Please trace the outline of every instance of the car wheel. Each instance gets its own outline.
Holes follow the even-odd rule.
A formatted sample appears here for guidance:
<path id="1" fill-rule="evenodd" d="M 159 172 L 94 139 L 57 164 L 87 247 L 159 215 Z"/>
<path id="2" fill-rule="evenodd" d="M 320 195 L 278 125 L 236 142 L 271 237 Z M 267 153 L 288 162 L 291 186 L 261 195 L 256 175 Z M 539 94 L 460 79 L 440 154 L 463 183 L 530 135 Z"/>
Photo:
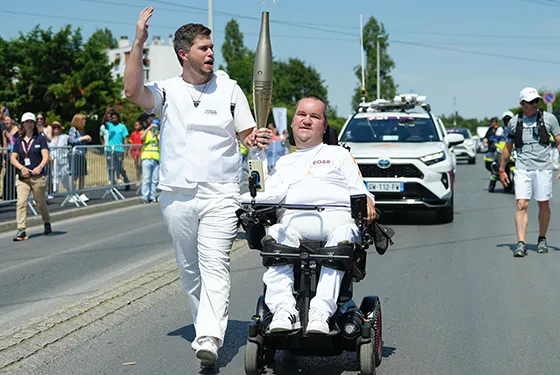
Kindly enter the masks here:
<path id="1" fill-rule="evenodd" d="M 448 207 L 439 208 L 436 212 L 436 219 L 438 223 L 449 223 L 453 222 L 454 218 L 454 193 L 453 193 L 450 204 Z"/>

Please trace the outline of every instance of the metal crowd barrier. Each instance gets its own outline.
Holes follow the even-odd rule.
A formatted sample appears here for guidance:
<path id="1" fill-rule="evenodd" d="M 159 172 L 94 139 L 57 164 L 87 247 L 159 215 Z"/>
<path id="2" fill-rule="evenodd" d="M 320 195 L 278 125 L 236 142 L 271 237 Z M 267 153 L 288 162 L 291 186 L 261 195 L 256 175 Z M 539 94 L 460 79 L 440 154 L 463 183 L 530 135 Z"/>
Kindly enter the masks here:
<path id="1" fill-rule="evenodd" d="M 67 147 L 49 147 L 49 162 L 47 168 L 47 186 L 46 193 L 48 198 L 53 198 L 59 196 L 66 196 L 60 207 L 73 203 L 76 207 L 87 206 L 86 192 L 98 190 L 105 190 L 102 199 L 110 195 L 116 200 L 125 200 L 118 188 L 124 188 L 129 191 L 133 185 L 137 185 L 136 195 L 140 193 L 141 187 L 141 162 L 139 162 L 141 145 L 128 145 L 110 146 L 94 145 Z M 16 169 L 10 162 L 12 150 L 0 148 L 0 205 L 17 203 L 16 176 Z M 37 216 L 32 195 L 27 203 L 33 215 Z"/>

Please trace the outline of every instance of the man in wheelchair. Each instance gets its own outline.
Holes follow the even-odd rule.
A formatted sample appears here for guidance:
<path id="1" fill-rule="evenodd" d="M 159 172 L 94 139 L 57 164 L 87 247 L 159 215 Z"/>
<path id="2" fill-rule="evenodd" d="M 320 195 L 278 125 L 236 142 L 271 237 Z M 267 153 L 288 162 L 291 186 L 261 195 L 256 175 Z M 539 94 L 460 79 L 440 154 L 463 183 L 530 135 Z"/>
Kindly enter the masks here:
<path id="1" fill-rule="evenodd" d="M 277 244 L 299 249 L 301 240 L 324 241 L 324 249 L 350 245 L 352 252 L 354 243 L 360 243 L 361 235 L 351 214 L 350 205 L 350 196 L 360 194 L 367 196 L 367 221 L 372 222 L 375 218 L 374 197 L 366 188 L 357 165 L 348 151 L 344 147 L 325 145 L 323 139 L 328 127 L 327 115 L 328 109 L 324 101 L 317 97 L 312 96 L 301 99 L 297 106 L 292 125 L 293 139 L 297 148 L 295 152 L 281 157 L 276 164 L 276 172 L 264 181 L 265 192 L 257 194 L 256 201 L 260 203 L 276 203 L 281 201 L 283 205 L 277 212 L 277 222 L 269 228 L 267 234 L 262 241 L 265 252 Z M 263 277 L 263 281 L 266 286 L 265 303 L 273 315 L 269 328 L 270 333 L 291 331 L 301 329 L 301 324 L 294 295 L 294 273 L 293 264 L 275 264 L 269 261 L 268 268 Z M 337 311 L 337 302 L 345 270 L 337 269 L 322 265 L 314 297 L 310 301 L 306 333 L 321 334 L 329 334 L 328 319 Z M 313 205 L 325 207 L 323 211 L 284 208 L 291 205 Z M 241 199 L 246 202 L 251 198 L 245 193 Z"/>

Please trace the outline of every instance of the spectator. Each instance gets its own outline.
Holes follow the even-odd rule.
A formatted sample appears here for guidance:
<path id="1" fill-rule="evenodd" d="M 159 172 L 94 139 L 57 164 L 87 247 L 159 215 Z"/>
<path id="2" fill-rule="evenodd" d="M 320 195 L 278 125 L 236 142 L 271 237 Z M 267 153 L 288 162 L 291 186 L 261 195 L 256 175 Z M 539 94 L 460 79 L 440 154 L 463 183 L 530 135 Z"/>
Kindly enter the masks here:
<path id="1" fill-rule="evenodd" d="M 69 140 L 68 142 L 70 146 L 74 147 L 72 154 L 74 159 L 71 172 L 75 183 L 78 182 L 78 190 L 83 190 L 85 187 L 85 177 L 87 174 L 87 162 L 86 157 L 87 149 L 79 146 L 83 146 L 91 142 L 92 138 L 84 133 L 86 120 L 86 116 L 82 114 L 75 114 L 71 123 L 71 128 L 69 132 Z M 82 193 L 79 198 L 84 202 L 90 199 L 86 195 Z"/>
<path id="2" fill-rule="evenodd" d="M 11 163 L 7 163 L 10 158 L 10 151 L 7 151 L 13 149 L 17 139 L 18 139 L 20 134 L 19 132 L 20 128 L 14 121 L 12 116 L 6 113 L 3 118 L 4 119 L 5 129 L 2 135 L 2 141 L 4 158 L 3 164 L 6 170 L 5 171 L 3 181 L 3 200 L 12 200 L 16 198 L 16 170 Z"/>
<path id="3" fill-rule="evenodd" d="M 102 121 L 99 131 L 100 142 L 105 146 L 104 150 L 106 161 L 108 176 L 108 181 L 109 185 L 112 185 L 114 181 L 114 171 L 112 163 L 112 152 L 109 146 L 109 130 L 105 124 L 110 121 L 111 117 L 110 116 L 111 108 L 107 107 L 104 115 Z"/>
<path id="4" fill-rule="evenodd" d="M 47 142 L 50 142 L 52 138 L 52 127 L 49 125 L 45 115 L 44 112 L 38 112 L 37 115 L 37 126 L 38 132 L 46 137 Z"/>
<path id="5" fill-rule="evenodd" d="M 290 152 L 290 146 L 289 133 L 287 129 L 283 131 L 282 138 L 282 146 L 284 149 L 284 154 L 289 154 Z"/>
<path id="6" fill-rule="evenodd" d="M 53 133 L 51 141 L 48 143 L 50 155 L 52 161 L 51 166 L 51 178 L 52 192 L 56 194 L 59 190 L 59 183 L 62 182 L 62 185 L 65 191 L 69 191 L 70 187 L 69 176 L 69 153 L 71 152 L 68 146 L 69 144 L 69 136 L 65 134 L 62 134 L 62 125 L 57 121 L 52 122 L 52 131 Z"/>
<path id="7" fill-rule="evenodd" d="M 140 187 L 140 182 L 142 181 L 143 169 L 141 155 L 143 146 L 132 146 L 131 154 L 134 161 L 135 168 L 136 172 L 136 182 L 137 180 L 136 188 Z M 144 132 L 142 124 L 140 121 L 136 121 L 134 125 L 134 130 L 130 136 L 130 140 L 132 144 L 141 145 L 143 144 L 142 136 Z"/>
<path id="8" fill-rule="evenodd" d="M 267 162 L 269 170 L 272 173 L 275 164 L 278 159 L 283 155 L 285 150 L 282 143 L 282 139 L 278 132 L 278 128 L 272 123 L 267 126 L 272 132 L 271 144 L 267 149 Z"/>
<path id="9" fill-rule="evenodd" d="M 49 212 L 45 202 L 46 172 L 45 168 L 49 159 L 48 147 L 46 139 L 42 134 L 39 134 L 36 124 L 36 118 L 33 113 L 27 112 L 22 117 L 22 122 L 24 130 L 24 136 L 16 140 L 11 157 L 11 163 L 18 171 L 18 177 L 16 183 L 18 196 L 16 216 L 17 224 L 17 231 L 14 241 L 18 241 L 27 240 L 26 229 L 27 205 L 30 193 L 32 192 L 39 208 L 44 224 L 44 234 L 48 235 L 52 234 Z"/>
<path id="10" fill-rule="evenodd" d="M 128 137 L 129 135 L 128 130 L 125 125 L 121 123 L 120 114 L 113 110 L 110 114 L 111 120 L 105 124 L 109 131 L 109 146 L 112 146 L 113 154 L 113 167 L 117 177 L 117 184 L 122 184 L 121 176 L 122 176 L 126 185 L 126 190 L 130 190 L 129 181 L 124 165 L 125 149 L 123 145 L 128 144 Z"/>
<path id="11" fill-rule="evenodd" d="M 152 203 L 157 201 L 156 194 L 156 190 L 159 180 L 159 162 L 160 158 L 159 143 L 159 130 L 160 120 L 154 119 L 148 128 L 143 133 L 141 137 L 143 142 L 141 155 L 143 180 L 142 178 L 142 204 Z"/>

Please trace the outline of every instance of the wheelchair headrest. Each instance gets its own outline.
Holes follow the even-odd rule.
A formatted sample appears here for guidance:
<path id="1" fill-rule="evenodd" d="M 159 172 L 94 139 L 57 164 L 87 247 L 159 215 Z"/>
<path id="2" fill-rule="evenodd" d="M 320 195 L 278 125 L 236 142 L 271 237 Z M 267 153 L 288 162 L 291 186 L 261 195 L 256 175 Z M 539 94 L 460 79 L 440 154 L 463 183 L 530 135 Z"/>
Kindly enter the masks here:
<path id="1" fill-rule="evenodd" d="M 326 131 L 323 136 L 323 143 L 327 144 L 328 145 L 338 145 L 338 137 L 337 133 L 335 129 L 329 125 L 328 125 Z M 296 146 L 292 131 L 289 131 L 289 142 L 291 146 Z"/>

